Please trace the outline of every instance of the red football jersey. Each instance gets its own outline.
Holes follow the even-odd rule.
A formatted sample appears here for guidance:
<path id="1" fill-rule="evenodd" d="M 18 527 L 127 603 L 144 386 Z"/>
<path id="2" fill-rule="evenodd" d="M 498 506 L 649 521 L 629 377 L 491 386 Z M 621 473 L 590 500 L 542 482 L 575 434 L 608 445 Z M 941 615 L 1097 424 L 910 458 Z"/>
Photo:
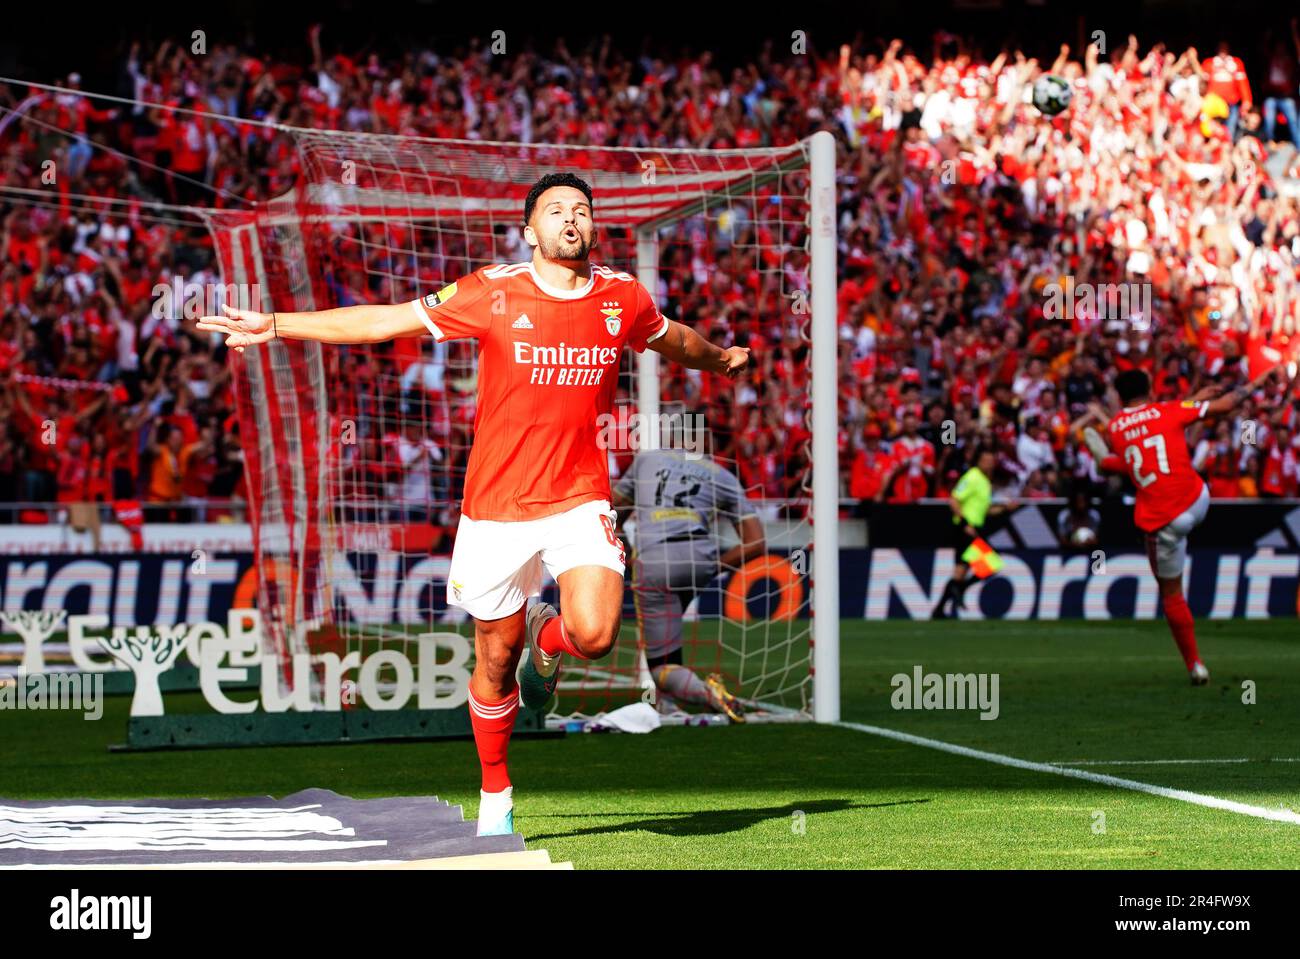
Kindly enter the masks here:
<path id="1" fill-rule="evenodd" d="M 1185 426 L 1206 416 L 1208 403 L 1184 401 L 1141 404 L 1133 408 L 1126 408 L 1111 419 L 1107 427 L 1110 447 L 1122 460 L 1137 489 L 1134 523 L 1143 531 L 1152 532 L 1166 525 L 1190 507 L 1200 495 L 1204 482 L 1192 467 L 1185 436 Z"/>
<path id="2" fill-rule="evenodd" d="M 549 286 L 525 263 L 485 267 L 411 304 L 438 341 L 462 338 L 478 339 L 478 400 L 461 512 L 473 520 L 514 521 L 542 518 L 610 495 L 607 451 L 597 442 L 601 415 L 611 413 L 624 343 L 641 352 L 669 326 L 640 282 L 631 275 L 593 264 L 588 284 L 571 291 Z"/>

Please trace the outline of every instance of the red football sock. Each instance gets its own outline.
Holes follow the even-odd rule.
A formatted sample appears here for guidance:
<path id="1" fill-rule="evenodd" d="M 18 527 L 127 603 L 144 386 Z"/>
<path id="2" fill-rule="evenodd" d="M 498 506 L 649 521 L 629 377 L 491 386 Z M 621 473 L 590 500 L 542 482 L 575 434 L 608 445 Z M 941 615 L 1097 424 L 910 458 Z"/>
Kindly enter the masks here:
<path id="1" fill-rule="evenodd" d="M 580 659 L 588 658 L 574 646 L 563 625 L 562 617 L 557 615 L 545 623 L 537 638 L 537 646 L 548 656 L 553 656 L 559 653 L 567 653 Z"/>
<path id="2" fill-rule="evenodd" d="M 482 769 L 482 791 L 490 793 L 500 792 L 511 785 L 507 767 L 507 752 L 511 733 L 519 706 L 518 689 L 514 688 L 504 699 L 493 702 L 484 701 L 475 696 L 473 692 L 469 692 L 469 709 L 475 741 Z"/>
<path id="3" fill-rule="evenodd" d="M 1200 660 L 1195 637 L 1194 619 L 1184 595 L 1179 595 L 1163 597 L 1165 616 L 1180 652 L 1188 669 Z"/>

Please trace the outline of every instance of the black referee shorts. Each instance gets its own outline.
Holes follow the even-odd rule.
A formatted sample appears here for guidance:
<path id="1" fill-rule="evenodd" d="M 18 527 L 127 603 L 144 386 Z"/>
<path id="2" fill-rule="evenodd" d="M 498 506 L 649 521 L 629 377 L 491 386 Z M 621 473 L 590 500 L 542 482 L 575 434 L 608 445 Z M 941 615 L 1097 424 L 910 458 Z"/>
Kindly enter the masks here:
<path id="1" fill-rule="evenodd" d="M 950 544 L 955 550 L 954 556 L 956 562 L 964 563 L 962 557 L 965 552 L 981 534 L 981 529 L 974 526 L 976 536 L 972 537 L 965 531 L 968 524 L 962 523 L 952 525 L 950 537 Z"/>

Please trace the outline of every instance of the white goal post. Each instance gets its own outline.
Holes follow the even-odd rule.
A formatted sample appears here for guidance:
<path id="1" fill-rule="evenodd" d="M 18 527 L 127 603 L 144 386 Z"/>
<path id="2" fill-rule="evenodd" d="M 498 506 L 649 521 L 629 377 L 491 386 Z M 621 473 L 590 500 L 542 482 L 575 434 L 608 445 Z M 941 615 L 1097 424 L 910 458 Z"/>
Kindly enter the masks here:
<path id="1" fill-rule="evenodd" d="M 820 131 L 811 137 L 811 260 L 813 461 L 824 465 L 813 470 L 813 523 L 818 544 L 813 551 L 814 719 L 829 724 L 840 720 L 839 605 L 839 469 L 837 435 L 838 430 L 837 211 L 835 140 L 829 131 Z"/>

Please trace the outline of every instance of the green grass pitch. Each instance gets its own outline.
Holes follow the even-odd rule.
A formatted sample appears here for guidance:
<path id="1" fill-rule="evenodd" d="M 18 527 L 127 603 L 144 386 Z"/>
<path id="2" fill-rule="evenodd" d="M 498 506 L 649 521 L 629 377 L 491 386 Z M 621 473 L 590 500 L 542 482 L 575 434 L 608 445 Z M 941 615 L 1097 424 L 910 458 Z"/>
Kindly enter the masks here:
<path id="1" fill-rule="evenodd" d="M 1294 867 L 1300 860 L 1300 826 L 1036 770 L 1020 769 L 841 727 L 775 724 L 712 728 L 666 728 L 647 736 L 578 734 L 559 740 L 516 741 L 511 752 L 518 828 L 533 847 L 583 868 L 970 868 Z M 1268 809 L 1300 810 L 1300 646 L 1293 621 L 1199 623 L 1201 649 L 1215 679 L 1208 688 L 1191 688 L 1163 623 L 1021 622 L 922 623 L 845 621 L 842 630 L 843 719 L 1019 759 L 1053 763 Z M 129 697 L 116 697 L 96 724 L 75 713 L 0 713 L 1 794 L 15 799 L 280 795 L 315 785 L 358 797 L 435 793 L 476 813 L 479 771 L 471 742 L 454 742 L 110 754 L 105 745 L 123 740 Z M 1000 676 L 1000 717 L 982 722 L 974 711 L 895 711 L 890 704 L 890 677 L 919 664 L 928 672 L 989 672 Z M 1246 681 L 1254 683 L 1256 705 L 1242 703 Z"/>

